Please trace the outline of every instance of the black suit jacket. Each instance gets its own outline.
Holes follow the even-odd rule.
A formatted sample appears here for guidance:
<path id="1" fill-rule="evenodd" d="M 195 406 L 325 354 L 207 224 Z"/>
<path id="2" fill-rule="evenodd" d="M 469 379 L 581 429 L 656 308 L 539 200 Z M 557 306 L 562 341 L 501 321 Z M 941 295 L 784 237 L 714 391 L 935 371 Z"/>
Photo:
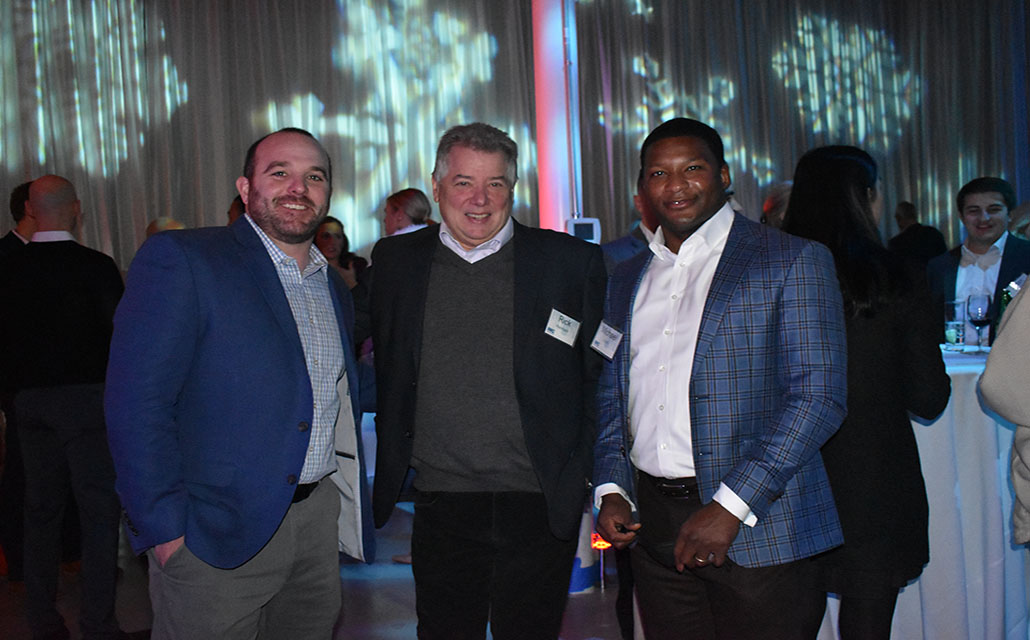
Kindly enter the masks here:
<path id="1" fill-rule="evenodd" d="M 21 239 L 12 230 L 0 238 L 0 259 L 25 246 Z"/>
<path id="2" fill-rule="evenodd" d="M 568 540 L 577 533 L 592 467 L 592 450 L 596 433 L 596 386 L 602 358 L 589 347 L 602 317 L 606 275 L 600 248 L 562 233 L 525 227 L 516 223 L 514 233 L 514 376 L 526 446 L 547 504 L 550 527 L 555 536 Z M 431 266 L 436 251 L 449 251 L 440 243 L 438 226 L 381 240 L 372 253 L 375 276 L 371 304 L 378 398 L 377 433 L 378 441 L 373 506 L 376 526 L 384 526 L 393 510 L 411 461 L 423 318 Z M 573 347 L 569 347 L 544 332 L 553 308 L 582 322 Z"/>
<path id="3" fill-rule="evenodd" d="M 931 259 L 946 252 L 947 248 L 944 238 L 940 231 L 934 227 L 914 223 L 888 241 L 888 247 L 891 251 L 917 259 L 925 263 Z"/>
<path id="4" fill-rule="evenodd" d="M 3 259 L 0 268 L 0 351 L 3 355 L 3 386 L 9 391 L 35 387 L 99 383 L 104 382 L 114 312 L 124 289 L 119 269 L 110 257 L 69 240 L 56 242 L 33 242 Z"/>
<path id="5" fill-rule="evenodd" d="M 1009 283 L 1024 273 L 1030 273 L 1030 241 L 1024 240 L 1010 234 L 1006 240 L 999 271 L 996 287 L 992 297 L 991 312 L 995 321 L 991 326 L 990 339 L 993 343 L 998 316 L 998 310 L 1002 292 Z M 934 305 L 937 310 L 942 333 L 944 320 L 944 302 L 955 299 L 955 292 L 957 273 L 961 258 L 961 244 L 932 260 L 927 264 L 927 275 Z"/>

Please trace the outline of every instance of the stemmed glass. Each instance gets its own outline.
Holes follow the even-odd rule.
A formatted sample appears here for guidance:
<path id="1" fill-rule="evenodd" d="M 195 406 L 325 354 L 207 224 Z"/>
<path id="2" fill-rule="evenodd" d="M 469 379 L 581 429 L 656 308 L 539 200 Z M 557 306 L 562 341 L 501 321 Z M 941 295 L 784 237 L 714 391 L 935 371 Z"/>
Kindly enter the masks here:
<path id="1" fill-rule="evenodd" d="M 991 296 L 984 293 L 976 293 L 968 297 L 967 302 L 967 317 L 970 323 L 976 328 L 977 334 L 977 346 L 976 353 L 982 353 L 982 329 L 991 324 L 992 320 L 991 313 Z"/>

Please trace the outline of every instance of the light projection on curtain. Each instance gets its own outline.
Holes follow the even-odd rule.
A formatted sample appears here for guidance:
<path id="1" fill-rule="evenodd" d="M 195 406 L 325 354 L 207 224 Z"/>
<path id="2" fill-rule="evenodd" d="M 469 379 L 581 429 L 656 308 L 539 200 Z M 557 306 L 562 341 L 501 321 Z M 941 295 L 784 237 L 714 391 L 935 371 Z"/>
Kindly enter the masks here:
<path id="1" fill-rule="evenodd" d="M 817 15 L 806 15 L 799 19 L 795 41 L 783 43 L 777 51 L 771 53 L 771 68 L 783 85 L 795 93 L 797 110 L 811 132 L 832 140 L 847 140 L 880 154 L 890 150 L 919 103 L 920 81 L 917 75 L 904 69 L 889 37 L 882 31 L 844 25 Z M 718 75 L 708 76 L 705 89 L 699 92 L 688 91 L 674 84 L 660 62 L 648 54 L 633 57 L 633 72 L 645 80 L 646 91 L 641 105 L 632 113 L 613 112 L 610 105 L 598 104 L 598 120 L 601 125 L 635 138 L 642 138 L 654 123 L 676 116 L 687 116 L 709 123 L 722 134 L 727 150 L 727 161 L 734 173 L 743 172 L 751 175 L 760 188 L 777 179 L 776 165 L 765 152 L 748 148 L 744 141 L 733 139 L 729 116 L 736 98 L 736 87 L 733 79 Z M 650 16 L 650 10 L 627 0 L 634 15 Z"/>
<path id="2" fill-rule="evenodd" d="M 165 29 L 159 26 L 157 39 L 145 32 L 142 3 L 69 3 L 31 2 L 31 34 L 18 36 L 31 38 L 34 76 L 17 78 L 25 95 L 34 96 L 34 110 L 5 112 L 8 118 L 21 118 L 3 125 L 35 138 L 35 162 L 44 167 L 51 159 L 49 154 L 72 159 L 92 176 L 109 177 L 116 175 L 123 164 L 133 159 L 146 142 L 144 131 L 154 124 L 167 123 L 176 109 L 188 99 L 188 86 L 179 80 L 176 67 L 165 52 Z M 0 157 L 11 173 L 21 170 L 20 147 L 0 136 Z"/>
<path id="3" fill-rule="evenodd" d="M 797 108 L 814 133 L 825 133 L 831 139 L 850 140 L 872 152 L 887 152 L 902 134 L 920 100 L 920 78 L 905 68 L 886 32 L 845 25 L 819 16 L 803 16 L 799 21 L 795 43 L 786 43 L 772 56 L 772 67 L 786 87 L 795 91 Z"/>
<path id="4" fill-rule="evenodd" d="M 690 117 L 709 124 L 721 134 L 726 150 L 726 161 L 735 173 L 741 171 L 753 175 L 759 185 L 769 184 L 775 177 L 774 162 L 767 156 L 753 151 L 742 141 L 734 139 L 728 117 L 736 97 L 734 81 L 721 76 L 708 77 L 706 90 L 696 95 L 677 87 L 664 75 L 660 63 L 647 55 L 633 58 L 633 72 L 646 80 L 646 91 L 641 105 L 632 113 L 612 112 L 609 105 L 598 104 L 598 121 L 603 126 L 640 140 L 646 135 L 655 123 L 679 116 Z"/>
<path id="5" fill-rule="evenodd" d="M 429 185 L 437 140 L 446 127 L 483 117 L 467 115 L 463 105 L 469 93 L 493 80 L 498 45 L 495 35 L 474 29 L 463 17 L 432 9 L 428 2 L 409 0 L 392 3 L 339 1 L 342 28 L 333 52 L 334 67 L 354 85 L 346 112 L 334 112 L 314 93 L 295 96 L 288 102 L 271 103 L 251 114 L 255 128 L 274 130 L 288 125 L 306 128 L 321 138 L 340 137 L 353 149 L 356 175 L 353 184 L 335 191 L 331 213 L 344 221 L 352 246 L 358 247 L 375 241 L 382 233 L 378 209 L 387 194 L 408 186 Z M 519 144 L 519 181 L 516 191 L 516 206 L 526 206 L 530 199 L 531 172 L 536 165 L 532 133 L 527 122 L 490 121 L 508 133 Z"/>

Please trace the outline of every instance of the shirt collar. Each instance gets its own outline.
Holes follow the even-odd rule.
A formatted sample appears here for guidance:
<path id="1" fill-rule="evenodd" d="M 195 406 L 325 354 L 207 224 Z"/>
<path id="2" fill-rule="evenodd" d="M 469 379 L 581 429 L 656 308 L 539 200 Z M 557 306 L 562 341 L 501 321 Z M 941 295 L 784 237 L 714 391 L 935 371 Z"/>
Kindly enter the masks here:
<path id="1" fill-rule="evenodd" d="M 76 241 L 75 237 L 68 231 L 64 230 L 54 230 L 50 231 L 38 231 L 33 234 L 31 241 L 37 243 L 43 242 Z"/>
<path id="2" fill-rule="evenodd" d="M 296 260 L 286 254 L 275 243 L 253 220 L 246 212 L 243 217 L 244 217 L 257 234 L 273 262 L 276 264 L 280 264 L 287 260 L 296 264 Z M 308 251 L 308 265 L 303 274 L 305 276 L 317 271 L 324 269 L 328 266 L 328 262 L 316 246 L 312 243 Z"/>
<path id="3" fill-rule="evenodd" d="M 507 222 L 493 238 L 471 249 L 465 249 L 453 236 L 446 222 L 442 221 L 439 225 L 440 229 L 439 236 L 442 243 L 460 257 L 469 262 L 473 262 L 481 256 L 485 257 L 494 253 L 510 241 L 514 233 L 514 220 L 509 216 Z"/>
<path id="4" fill-rule="evenodd" d="M 704 223 L 681 244 L 680 251 L 685 247 L 693 245 L 702 244 L 709 247 L 720 246 L 728 236 L 733 220 L 734 212 L 727 201 L 709 220 Z M 663 229 L 659 226 L 650 242 L 649 247 L 656 257 L 662 260 L 675 260 L 677 254 L 672 253 L 666 246 Z"/>

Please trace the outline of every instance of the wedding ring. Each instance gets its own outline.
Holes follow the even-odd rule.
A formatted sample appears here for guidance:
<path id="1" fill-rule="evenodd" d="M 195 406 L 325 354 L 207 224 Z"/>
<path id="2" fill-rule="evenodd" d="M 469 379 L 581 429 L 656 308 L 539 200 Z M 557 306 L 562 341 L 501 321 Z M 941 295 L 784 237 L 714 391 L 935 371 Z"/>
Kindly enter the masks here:
<path id="1" fill-rule="evenodd" d="M 693 557 L 697 564 L 702 565 L 707 563 L 707 560 L 696 555 Z"/>

